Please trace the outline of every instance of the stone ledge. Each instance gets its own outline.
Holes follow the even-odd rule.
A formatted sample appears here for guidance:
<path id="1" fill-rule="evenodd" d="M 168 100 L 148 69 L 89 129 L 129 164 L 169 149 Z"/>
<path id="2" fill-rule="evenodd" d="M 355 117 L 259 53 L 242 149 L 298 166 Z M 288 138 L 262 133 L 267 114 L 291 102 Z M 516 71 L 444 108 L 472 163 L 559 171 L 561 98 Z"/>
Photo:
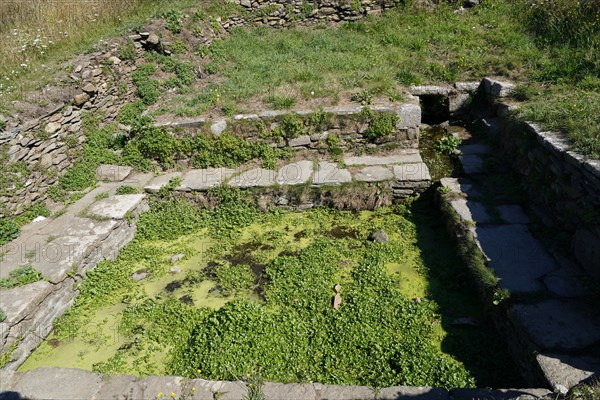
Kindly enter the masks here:
<path id="1" fill-rule="evenodd" d="M 103 400 L 111 398 L 146 399 L 156 398 L 160 392 L 164 398 L 170 398 L 172 392 L 175 398 L 187 398 L 195 400 L 217 398 L 227 400 L 239 400 L 248 397 L 248 387 L 244 381 L 211 381 L 200 379 L 189 379 L 172 376 L 152 376 L 140 378 L 129 375 L 119 375 L 105 376 L 85 370 L 61 368 L 39 368 L 28 372 L 0 371 L 0 390 L 17 392 L 31 400 L 44 399 L 84 399 Z M 287 384 L 267 382 L 260 388 L 266 400 L 439 400 L 470 400 L 477 399 L 494 400 L 541 399 L 552 393 L 545 389 L 500 389 L 496 390 L 474 389 L 453 389 L 449 391 L 440 388 L 399 386 L 377 389 L 363 386 L 329 385 L 317 383 L 291 383 Z"/>

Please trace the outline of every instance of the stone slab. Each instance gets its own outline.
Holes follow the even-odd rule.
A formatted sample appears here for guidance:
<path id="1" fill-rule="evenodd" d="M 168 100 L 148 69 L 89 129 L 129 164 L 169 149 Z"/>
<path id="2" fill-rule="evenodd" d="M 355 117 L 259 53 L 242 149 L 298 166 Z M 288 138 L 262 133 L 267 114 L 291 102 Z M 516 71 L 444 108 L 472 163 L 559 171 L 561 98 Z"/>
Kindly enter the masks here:
<path id="1" fill-rule="evenodd" d="M 191 170 L 184 174 L 181 184 L 176 190 L 181 191 L 203 191 L 219 185 L 234 174 L 236 172 L 234 169 L 224 168 L 208 168 L 206 169 L 201 169 Z"/>
<path id="2" fill-rule="evenodd" d="M 395 178 L 393 172 L 388 167 L 382 166 L 369 166 L 361 169 L 354 174 L 354 178 L 358 181 L 371 182 L 376 182 L 390 180 Z"/>
<path id="3" fill-rule="evenodd" d="M 124 219 L 127 214 L 128 213 L 136 209 L 144 199 L 146 195 L 144 194 L 130 194 L 126 195 L 116 195 L 99 201 L 90 208 L 90 214 L 105 218 L 116 219 Z"/>
<path id="4" fill-rule="evenodd" d="M 96 177 L 99 181 L 116 182 L 122 182 L 131 174 L 132 168 L 127 166 L 109 165 L 100 165 L 96 170 Z"/>
<path id="5" fill-rule="evenodd" d="M 488 257 L 490 266 L 501 280 L 500 286 L 513 292 L 532 293 L 544 290 L 538 279 L 558 267 L 539 242 L 535 239 L 524 225 L 513 224 L 496 226 L 486 225 L 477 226 L 475 231 L 484 254 Z"/>
<path id="6" fill-rule="evenodd" d="M 248 398 L 248 390 L 245 383 L 241 381 L 222 381 L 217 383 L 221 384 L 214 393 L 213 398 L 217 398 L 221 400 L 235 400 L 244 399 Z"/>
<path id="7" fill-rule="evenodd" d="M 0 369 L 0 393 L 13 390 L 17 383 L 20 379 L 22 377 L 23 373 L 15 371 L 12 371 L 4 369 Z"/>
<path id="8" fill-rule="evenodd" d="M 297 162 L 286 165 L 277 172 L 276 183 L 282 185 L 298 185 L 306 183 L 312 178 L 313 172 L 313 162 L 308 160 L 303 160 Z"/>
<path id="9" fill-rule="evenodd" d="M 544 351 L 567 351 L 582 350 L 591 345 L 600 342 L 600 317 L 597 310 L 583 302 L 575 300 L 561 300 L 552 299 L 533 304 L 514 304 L 510 310 L 510 317 L 526 331 L 533 342 Z"/>
<path id="10" fill-rule="evenodd" d="M 463 167 L 464 172 L 469 175 L 474 174 L 480 174 L 484 172 L 484 163 L 482 158 L 478 155 L 464 155 L 464 154 L 460 156 L 461 163 Z"/>
<path id="11" fill-rule="evenodd" d="M 417 104 L 402 104 L 397 110 L 397 114 L 399 118 L 399 121 L 396 128 L 404 129 L 413 127 L 417 127 L 421 125 L 421 107 Z"/>
<path id="12" fill-rule="evenodd" d="M 238 175 L 232 177 L 227 183 L 229 185 L 235 187 L 243 188 L 258 187 L 267 187 L 275 184 L 275 179 L 276 173 L 275 171 L 262 168 L 256 168 L 249 170 L 245 171 Z"/>
<path id="13" fill-rule="evenodd" d="M 181 178 L 182 174 L 181 172 L 173 172 L 171 173 L 167 173 L 163 175 L 153 178 L 149 184 L 144 187 L 144 190 L 149 193 L 159 193 L 160 189 L 168 184 L 171 179 Z"/>
<path id="14" fill-rule="evenodd" d="M 477 143 L 478 144 L 470 144 L 460 145 L 459 149 L 463 155 L 487 155 L 491 153 L 492 151 L 491 147 L 489 145 Z"/>
<path id="15" fill-rule="evenodd" d="M 398 181 L 404 181 L 408 182 L 415 181 L 430 181 L 431 177 L 427 165 L 422 162 L 421 163 L 394 165 L 393 170 L 394 175 Z"/>
<path id="16" fill-rule="evenodd" d="M 586 283 L 589 278 L 579 271 L 576 265 L 568 260 L 558 259 L 562 267 L 546 275 L 543 279 L 543 283 L 550 292 L 559 297 L 572 298 L 584 297 L 590 295 L 590 293 L 586 288 Z"/>
<path id="17" fill-rule="evenodd" d="M 315 388 L 320 397 L 321 400 L 368 400 L 376 398 L 376 393 L 372 388 L 363 386 L 328 385 L 315 384 Z"/>
<path id="18" fill-rule="evenodd" d="M 122 398 L 125 399 L 130 399 L 145 398 L 142 390 L 139 384 L 139 378 L 129 375 L 114 375 L 107 378 L 101 382 L 101 387 L 94 397 L 93 400 L 118 399 Z M 148 398 L 152 398 L 149 395 Z"/>
<path id="19" fill-rule="evenodd" d="M 15 387 L 14 390 L 18 392 L 25 398 L 55 400 L 71 400 L 92 399 L 99 390 L 101 385 L 101 379 L 100 375 L 95 373 L 77 369 L 59 368 L 53 368 L 43 367 L 25 373 Z"/>
<path id="20" fill-rule="evenodd" d="M 85 218 L 74 217 L 70 218 L 71 224 L 65 229 L 62 235 L 39 250 L 34 260 L 30 264 L 39 271 L 51 282 L 56 283 L 62 281 L 73 269 L 73 265 L 80 267 L 81 261 L 95 251 L 101 251 L 100 245 L 120 223 L 116 220 L 96 221 Z M 100 258 L 109 258 L 110 254 L 99 254 Z"/>
<path id="21" fill-rule="evenodd" d="M 404 163 L 422 163 L 423 161 L 418 151 L 405 152 L 383 156 L 344 156 L 344 164 L 349 166 L 360 165 L 384 165 Z"/>
<path id="22" fill-rule="evenodd" d="M 161 397 L 166 399 L 179 398 L 183 395 L 183 387 L 184 379 L 180 377 L 168 376 L 151 376 L 140 379 L 137 383 L 141 391 L 143 399 L 152 399 Z M 171 395 L 173 392 L 174 396 Z"/>
<path id="23" fill-rule="evenodd" d="M 449 400 L 449 394 L 447 390 L 438 388 L 424 387 L 417 387 L 397 386 L 395 387 L 389 387 L 381 389 L 378 393 L 377 398 L 379 400 Z"/>
<path id="24" fill-rule="evenodd" d="M 440 181 L 443 186 L 449 188 L 452 192 L 457 193 L 463 193 L 470 197 L 477 197 L 481 196 L 481 192 L 476 189 L 474 182 L 468 179 L 462 178 L 451 178 L 447 177 L 440 180 Z"/>
<path id="25" fill-rule="evenodd" d="M 586 380 L 595 374 L 600 375 L 600 360 L 594 359 L 587 357 L 574 357 L 565 355 L 548 353 L 549 354 L 537 354 L 536 360 L 548 382 L 554 390 L 563 392 L 564 389 L 568 389 Z"/>
<path id="26" fill-rule="evenodd" d="M 35 310 L 42 301 L 53 289 L 53 285 L 45 281 L 39 281 L 22 286 L 9 289 L 0 289 L 0 307 L 5 313 L 7 318 L 5 322 L 12 325 L 22 320 Z"/>
<path id="27" fill-rule="evenodd" d="M 452 400 L 531 400 L 544 399 L 553 393 L 546 389 L 501 389 L 497 390 L 477 389 L 469 389 L 466 388 L 462 389 L 452 389 L 450 393 Z"/>
<path id="28" fill-rule="evenodd" d="M 311 139 L 310 135 L 303 135 L 296 138 L 290 139 L 288 143 L 289 147 L 295 147 L 306 146 L 311 144 Z"/>
<path id="29" fill-rule="evenodd" d="M 478 224 L 490 223 L 492 220 L 492 218 L 487 211 L 485 207 L 482 203 L 468 200 L 462 198 L 453 200 L 449 203 L 463 221 L 470 221 L 474 222 Z"/>
<path id="30" fill-rule="evenodd" d="M 317 393 L 313 384 L 287 384 L 266 382 L 262 387 L 261 390 L 266 400 L 279 400 L 302 399 L 317 399 Z"/>
<path id="31" fill-rule="evenodd" d="M 352 181 L 352 177 L 350 171 L 341 168 L 335 163 L 330 162 L 326 161 L 322 161 L 318 163 L 317 169 L 313 178 L 313 185 L 337 185 L 350 182 Z"/>
<path id="32" fill-rule="evenodd" d="M 501 219 L 505 222 L 511 224 L 528 224 L 531 222 L 524 210 L 520 205 L 500 205 L 495 207 L 499 214 Z"/>

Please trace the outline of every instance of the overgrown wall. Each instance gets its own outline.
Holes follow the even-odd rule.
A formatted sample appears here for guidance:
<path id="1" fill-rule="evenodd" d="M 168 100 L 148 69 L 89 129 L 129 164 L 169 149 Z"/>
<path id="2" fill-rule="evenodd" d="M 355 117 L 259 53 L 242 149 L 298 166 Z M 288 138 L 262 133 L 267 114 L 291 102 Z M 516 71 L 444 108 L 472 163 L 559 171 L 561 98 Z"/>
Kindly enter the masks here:
<path id="1" fill-rule="evenodd" d="M 0 159 L 5 166 L 4 177 L 0 179 L 0 216 L 9 216 L 19 214 L 34 202 L 46 200 L 48 190 L 75 162 L 85 141 L 84 132 L 82 128 L 82 116 L 86 111 L 95 117 L 101 116 L 104 122 L 113 122 L 121 105 L 134 97 L 130 77 L 131 67 L 123 65 L 114 65 L 104 53 L 96 52 L 82 58 L 68 78 L 71 82 L 63 87 L 63 102 L 58 104 L 53 110 L 37 118 L 19 122 L 17 126 L 9 127 L 6 131 L 0 132 Z M 8 168 L 9 162 L 13 167 Z"/>

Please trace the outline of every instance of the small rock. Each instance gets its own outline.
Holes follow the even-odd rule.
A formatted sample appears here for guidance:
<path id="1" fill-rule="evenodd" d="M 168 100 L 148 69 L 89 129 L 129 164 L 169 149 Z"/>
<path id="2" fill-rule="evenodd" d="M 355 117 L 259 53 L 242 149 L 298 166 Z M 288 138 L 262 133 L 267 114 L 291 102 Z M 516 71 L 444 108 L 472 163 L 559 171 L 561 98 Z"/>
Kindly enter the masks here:
<path id="1" fill-rule="evenodd" d="M 148 272 L 143 271 L 139 271 L 132 274 L 131 278 L 136 282 L 140 281 L 144 279 L 149 275 Z"/>
<path id="2" fill-rule="evenodd" d="M 338 310 L 342 302 L 342 299 L 339 293 L 335 295 L 333 301 L 333 309 Z"/>
<path id="3" fill-rule="evenodd" d="M 82 71 L 83 67 L 82 65 L 78 65 L 74 70 L 74 73 L 78 73 Z"/>
<path id="4" fill-rule="evenodd" d="M 151 32 L 146 40 L 149 45 L 155 46 L 159 44 L 160 43 L 160 39 L 157 34 Z"/>
<path id="5" fill-rule="evenodd" d="M 376 230 L 378 231 L 374 231 L 369 237 L 369 240 L 373 241 L 373 242 L 385 244 L 389 242 L 389 238 L 386 232 L 382 230 Z"/>
<path id="6" fill-rule="evenodd" d="M 341 289 L 341 285 L 340 284 L 336 284 L 334 287 L 334 289 L 336 293 L 340 293 Z"/>
<path id="7" fill-rule="evenodd" d="M 91 94 L 97 92 L 97 88 L 94 84 L 90 83 L 88 83 L 81 89 L 86 93 Z"/>
<path id="8" fill-rule="evenodd" d="M 77 106 L 81 106 L 85 104 L 90 98 L 90 96 L 86 93 L 81 93 L 74 96 L 73 103 Z"/>
<path id="9" fill-rule="evenodd" d="M 61 124 L 60 124 L 56 122 L 50 122 L 52 123 L 47 124 L 45 128 L 45 132 L 51 135 L 57 132 L 57 131 L 61 129 Z"/>
<path id="10" fill-rule="evenodd" d="M 102 73 L 102 69 L 98 68 L 92 71 L 92 76 L 95 77 L 100 76 Z"/>
<path id="11" fill-rule="evenodd" d="M 177 266 L 174 266 L 170 268 L 169 272 L 172 274 L 177 274 L 181 273 L 181 268 Z"/>
<path id="12" fill-rule="evenodd" d="M 108 61 L 114 65 L 118 65 L 122 62 L 121 61 L 118 57 L 114 56 L 112 56 L 108 58 Z"/>
<path id="13" fill-rule="evenodd" d="M 43 216 L 37 216 L 36 218 L 31 221 L 34 223 L 35 223 L 43 221 L 47 218 Z"/>
<path id="14" fill-rule="evenodd" d="M 185 254 L 181 253 L 177 253 L 179 254 L 174 255 L 170 258 L 170 262 L 173 263 L 174 263 L 184 258 L 185 256 Z"/>
<path id="15" fill-rule="evenodd" d="M 412 299 L 413 301 L 413 302 L 417 303 L 421 303 L 422 301 L 420 297 L 416 297 Z"/>

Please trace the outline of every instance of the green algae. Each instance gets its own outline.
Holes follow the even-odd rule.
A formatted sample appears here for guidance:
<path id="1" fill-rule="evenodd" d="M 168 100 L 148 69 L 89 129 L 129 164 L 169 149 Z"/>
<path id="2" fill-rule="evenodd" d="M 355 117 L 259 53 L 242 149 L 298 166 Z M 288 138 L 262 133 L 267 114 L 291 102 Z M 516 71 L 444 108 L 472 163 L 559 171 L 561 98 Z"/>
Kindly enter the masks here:
<path id="1" fill-rule="evenodd" d="M 382 228 L 389 234 L 389 243 L 383 247 L 391 252 L 385 270 L 405 298 L 424 301 L 436 308 L 438 313 L 431 321 L 432 335 L 427 339 L 446 357 L 470 364 L 471 360 L 462 358 L 461 354 L 472 338 L 481 339 L 481 335 L 451 325 L 452 318 L 463 316 L 481 318 L 482 314 L 472 294 L 467 294 L 452 275 L 463 269 L 439 226 L 432 226 L 430 212 L 412 214 L 401 207 L 396 210 L 387 208 L 357 213 L 315 209 L 305 213 L 277 212 L 262 214 L 258 219 L 228 239 L 210 237 L 209 230 L 203 227 L 173 240 L 149 240 L 129 245 L 136 250 L 139 246 L 147 251 L 131 251 L 132 257 L 125 251 L 127 274 L 147 270 L 149 277 L 124 288 L 118 288 L 99 305 L 87 307 L 75 305 L 72 310 L 75 317 L 86 321 L 71 337 L 54 331 L 20 368 L 26 370 L 42 366 L 72 367 L 111 373 L 117 372 L 137 375 L 166 374 L 176 341 L 165 339 L 163 335 L 187 337 L 195 321 L 201 320 L 209 310 L 218 310 L 237 299 L 265 305 L 264 289 L 268 282 L 264 267 L 280 256 L 293 256 L 309 246 L 319 237 L 327 238 L 347 249 L 340 254 L 332 281 L 346 288 L 352 285 L 352 273 L 360 261 L 356 257 L 367 248 L 369 233 Z M 216 262 L 249 265 L 255 277 L 253 287 L 225 296 L 216 278 L 207 273 L 209 264 Z M 484 376 L 483 385 L 494 380 L 489 376 L 465 365 L 476 376 Z M 175 263 L 169 261 L 170 257 L 180 252 L 186 255 Z M 184 310 L 197 310 L 193 316 L 183 316 Z M 181 271 L 175 273 L 169 272 L 174 265 Z M 277 305 L 268 305 L 274 313 Z"/>

